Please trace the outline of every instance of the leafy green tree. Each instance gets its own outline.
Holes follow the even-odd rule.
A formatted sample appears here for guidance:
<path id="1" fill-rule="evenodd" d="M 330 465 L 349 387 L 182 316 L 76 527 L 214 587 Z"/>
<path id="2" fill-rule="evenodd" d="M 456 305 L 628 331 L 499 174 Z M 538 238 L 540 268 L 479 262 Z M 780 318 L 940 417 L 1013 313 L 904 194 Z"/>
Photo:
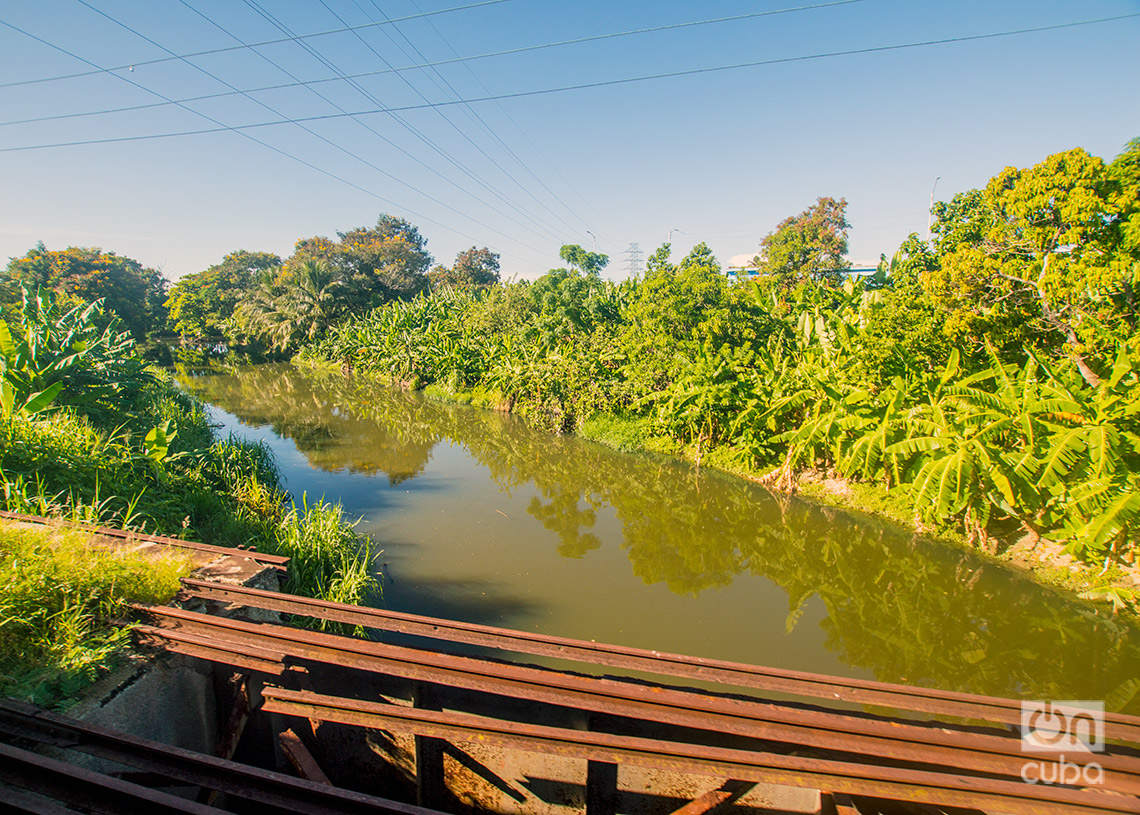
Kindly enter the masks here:
<path id="1" fill-rule="evenodd" d="M 1117 231 L 1117 264 L 1121 288 L 1110 294 L 1126 327 L 1122 334 L 1134 333 L 1140 325 L 1140 191 L 1140 137 L 1132 140 L 1108 168 L 1111 185 L 1110 194 L 1112 202 L 1118 213 L 1114 226 Z"/>
<path id="2" fill-rule="evenodd" d="M 1103 161 L 1078 148 L 1050 156 L 1038 165 L 1024 170 L 1008 167 L 991 180 L 978 200 L 971 199 L 969 213 L 943 234 L 952 235 L 955 242 L 943 256 L 940 269 L 925 276 L 928 290 L 946 303 L 951 313 L 949 330 L 980 335 L 1002 321 L 1025 322 L 1046 341 L 1062 342 L 1089 386 L 1099 385 L 1100 375 L 1086 360 L 1089 344 L 1105 321 L 1114 318 L 1110 294 L 1120 291 L 1125 279 L 1132 276 L 1131 264 L 1120 256 L 1121 246 L 1131 229 L 1126 201 L 1140 196 L 1140 187 L 1122 172 L 1123 179 L 1112 177 Z"/>
<path id="3" fill-rule="evenodd" d="M 746 286 L 735 286 L 730 283 L 706 244 L 700 242 L 677 266 L 669 262 L 669 245 L 664 245 L 650 257 L 644 277 L 630 294 L 628 305 L 623 313 L 625 326 L 622 340 L 627 358 L 624 373 L 641 395 L 664 394 L 681 373 L 692 365 L 706 347 L 715 355 L 722 346 L 738 347 L 750 344 L 754 347 L 763 343 L 774 328 L 774 323 Z M 710 362 L 710 369 L 715 369 L 718 363 Z"/>
<path id="4" fill-rule="evenodd" d="M 301 343 L 314 340 L 326 331 L 345 313 L 347 305 L 341 294 L 344 284 L 327 262 L 313 258 L 306 258 L 294 266 L 285 268 L 273 277 L 266 275 L 257 289 L 235 309 L 235 324 L 248 334 L 260 340 L 273 349 L 282 352 L 295 350 Z"/>
<path id="5" fill-rule="evenodd" d="M 631 340 L 646 350 L 655 346 L 669 349 L 690 341 L 695 347 L 710 343 L 716 348 L 725 343 L 737 345 L 759 338 L 750 322 L 762 314 L 746 294 L 744 287 L 734 287 L 723 273 L 721 266 L 706 244 L 700 242 L 676 267 L 668 261 L 668 244 L 658 249 L 650 259 L 645 276 L 632 296 L 626 316 Z"/>
<path id="6" fill-rule="evenodd" d="M 963 244 L 970 245 L 979 243 L 984 239 L 986 230 L 986 208 L 983 191 L 976 189 L 956 193 L 949 202 L 935 202 L 931 211 L 934 220 L 931 228 L 934 250 L 940 256 L 946 256 Z"/>
<path id="7" fill-rule="evenodd" d="M 240 250 L 226 255 L 222 261 L 203 271 L 184 276 L 175 283 L 166 302 L 170 325 L 181 336 L 199 341 L 218 341 L 232 338 L 229 323 L 237 306 L 255 289 L 264 273 L 273 272 L 281 266 L 281 258 L 270 253 Z"/>
<path id="8" fill-rule="evenodd" d="M 615 285 L 595 275 L 564 269 L 554 269 L 534 282 L 527 291 L 536 311 L 534 329 L 541 345 L 549 347 L 576 334 L 589 334 L 599 324 L 617 322 L 620 317 Z"/>
<path id="9" fill-rule="evenodd" d="M 47 250 L 41 242 L 23 257 L 11 259 L 4 276 L 10 283 L 49 289 L 65 304 L 76 305 L 102 300 L 109 319 L 116 316 L 138 341 L 165 324 L 166 281 L 157 270 L 142 266 L 138 261 L 96 248 L 70 247 L 64 250 Z"/>
<path id="10" fill-rule="evenodd" d="M 560 249 L 559 255 L 571 268 L 580 271 L 585 274 L 597 276 L 608 265 L 609 257 L 604 254 L 586 251 L 579 245 L 563 245 Z"/>
<path id="11" fill-rule="evenodd" d="M 847 236 L 850 225 L 846 218 L 847 200 L 820 197 L 814 205 L 803 212 L 784 220 L 761 241 L 761 253 L 754 259 L 754 264 L 761 275 L 772 278 L 779 289 L 787 291 L 805 282 L 816 282 L 831 286 L 839 286 L 850 264 L 845 257 L 848 247 Z"/>
<path id="12" fill-rule="evenodd" d="M 318 237 L 298 241 L 292 256 L 286 262 L 286 266 L 295 266 L 309 259 L 322 261 L 330 267 L 343 285 L 340 294 L 350 312 L 362 313 L 392 299 L 409 298 L 430 288 L 427 275 L 432 259 L 426 248 L 427 242 L 413 225 L 405 220 L 381 213 L 375 228 L 361 227 L 337 234 L 339 241 Z"/>
<path id="13" fill-rule="evenodd" d="M 500 255 L 491 251 L 485 247 L 480 249 L 473 246 L 457 255 L 454 265 L 450 268 L 438 265 L 428 274 L 433 290 L 445 286 L 469 289 L 484 289 L 494 285 L 500 281 Z"/>

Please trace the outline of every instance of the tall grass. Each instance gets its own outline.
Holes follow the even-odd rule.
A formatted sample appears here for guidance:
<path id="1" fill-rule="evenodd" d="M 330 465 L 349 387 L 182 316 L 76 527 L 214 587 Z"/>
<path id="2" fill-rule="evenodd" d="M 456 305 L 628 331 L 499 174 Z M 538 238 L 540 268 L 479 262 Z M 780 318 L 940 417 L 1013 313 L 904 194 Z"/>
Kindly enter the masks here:
<path id="1" fill-rule="evenodd" d="M 91 545 L 88 535 L 80 532 L 30 528 L 0 524 L 0 695 L 14 695 L 42 705 L 56 706 L 91 683 L 120 659 L 130 628 L 111 624 L 112 618 L 121 616 L 127 603 L 163 603 L 169 600 L 179 588 L 179 578 L 191 572 L 188 558 L 175 553 L 151 557 Z"/>
<path id="2" fill-rule="evenodd" d="M 377 589 L 370 572 L 374 555 L 369 541 L 344 520 L 340 505 L 309 501 L 305 495 L 298 506 L 281 487 L 279 470 L 266 445 L 232 437 L 187 451 L 181 429 L 189 411 L 191 429 L 200 406 L 180 394 L 162 402 L 168 409 L 163 416 L 177 420 L 179 446 L 171 460 L 157 467 L 142 454 L 137 435 L 122 430 L 114 437 L 98 431 L 85 419 L 61 412 L 47 418 L 17 416 L 0 424 L 0 504 L 8 510 L 185 537 L 220 545 L 251 545 L 261 550 L 291 557 L 288 591 L 343 602 L 361 603 Z"/>
<path id="3" fill-rule="evenodd" d="M 336 602 L 359 603 L 380 590 L 372 574 L 372 565 L 376 555 L 369 540 L 359 535 L 343 520 L 341 504 L 329 504 L 322 500 L 312 503 L 303 494 L 300 507 L 294 503 L 283 516 L 278 526 L 274 552 L 290 557 L 286 590 Z M 326 621 L 319 621 L 319 627 L 328 628 Z"/>
<path id="4" fill-rule="evenodd" d="M 370 543 L 343 521 L 340 507 L 323 503 L 293 505 L 267 446 L 232 438 L 217 440 L 204 405 L 176 389 L 167 376 L 144 365 L 129 337 L 110 328 L 99 335 L 93 322 L 94 306 L 59 318 L 48 294 L 25 295 L 26 306 L 8 331 L 0 368 L 7 409 L 0 412 L 0 506 L 9 510 L 188 538 L 219 545 L 247 545 L 293 558 L 288 590 L 331 600 L 359 603 L 375 591 Z M 124 630 L 107 622 L 127 601 L 163 602 L 173 595 L 184 568 L 148 562 L 120 560 L 62 537 L 49 543 L 33 537 L 25 546 L 13 538 L 0 552 L 0 688 L 49 704 L 69 696 L 111 663 L 126 640 Z M 55 404 L 41 395 L 49 384 Z"/>

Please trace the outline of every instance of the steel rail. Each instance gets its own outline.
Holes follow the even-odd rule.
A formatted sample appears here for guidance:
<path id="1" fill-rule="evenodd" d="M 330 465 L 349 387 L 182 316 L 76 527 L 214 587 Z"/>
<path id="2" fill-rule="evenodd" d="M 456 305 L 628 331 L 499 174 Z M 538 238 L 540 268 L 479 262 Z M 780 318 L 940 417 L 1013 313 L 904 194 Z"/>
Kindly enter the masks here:
<path id="1" fill-rule="evenodd" d="M 164 645 L 168 650 L 241 668 L 248 671 L 279 677 L 284 671 L 286 654 L 281 651 L 275 651 L 247 642 L 236 645 L 231 641 L 143 625 L 137 625 L 134 630 L 141 645 Z"/>
<path id="2" fill-rule="evenodd" d="M 0 518 L 39 525 L 54 525 L 61 524 L 69 528 L 94 533 L 102 536 L 130 541 L 136 541 L 164 546 L 188 549 L 223 556 L 239 556 L 283 570 L 287 568 L 288 557 L 257 552 L 252 549 L 245 549 L 217 546 L 165 536 L 152 535 L 53 518 L 42 517 L 7 511 L 0 511 Z"/>
<path id="3" fill-rule="evenodd" d="M 1106 815 L 1110 813 L 1140 813 L 1140 799 L 1097 790 L 1082 790 L 997 779 L 963 776 L 666 741 L 511 722 L 447 711 L 441 712 L 325 696 L 308 692 L 269 687 L 262 690 L 264 711 L 386 730 L 408 731 L 423 736 L 506 747 L 618 764 L 636 765 L 748 781 L 779 784 L 940 805 L 977 808 L 1014 815 Z"/>
<path id="4" fill-rule="evenodd" d="M 0 781 L 46 796 L 54 800 L 82 807 L 97 813 L 132 815 L 139 812 L 158 815 L 181 813 L 189 815 L 224 815 L 224 811 L 160 791 L 137 785 L 5 744 L 0 743 Z"/>
<path id="5" fill-rule="evenodd" d="M 171 608 L 143 608 L 164 627 L 149 626 L 144 629 L 148 636 L 169 638 L 176 649 L 197 656 L 207 656 L 193 647 L 186 650 L 187 639 L 218 649 L 229 638 L 225 651 L 237 654 L 255 648 L 284 654 L 291 659 L 309 660 L 404 678 L 642 720 L 869 757 L 1018 777 L 1026 760 L 1019 739 L 842 713 L 715 696 L 692 691 L 589 677 L 359 640 L 263 623 L 250 623 Z M 1106 787 L 1125 793 L 1140 793 L 1140 758 L 1107 754 L 1073 756 L 1073 763 L 1082 764 L 1095 760 L 1104 768 Z"/>
<path id="6" fill-rule="evenodd" d="M 439 815 L 435 811 L 310 781 L 118 732 L 48 712 L 14 700 L 0 700 L 0 728 L 12 735 L 46 744 L 78 750 L 195 786 L 202 786 L 300 815 Z M 63 764 L 68 773 L 74 765 Z"/>
<path id="7" fill-rule="evenodd" d="M 224 587 L 215 583 L 187 578 L 182 580 L 186 592 L 192 596 L 450 642 L 488 647 L 511 652 L 566 659 L 598 665 L 824 699 L 873 705 L 915 712 L 1020 725 L 1021 704 L 1019 700 L 788 670 L 572 639 L 324 601 L 245 587 Z M 1106 737 L 1140 743 L 1140 717 L 1105 712 Z"/>
<path id="8" fill-rule="evenodd" d="M 63 806 L 54 801 L 25 792 L 21 789 L 10 786 L 1 788 L 3 797 L 0 801 L 0 812 L 7 813 L 18 813 L 22 815 L 75 815 L 75 810 Z"/>

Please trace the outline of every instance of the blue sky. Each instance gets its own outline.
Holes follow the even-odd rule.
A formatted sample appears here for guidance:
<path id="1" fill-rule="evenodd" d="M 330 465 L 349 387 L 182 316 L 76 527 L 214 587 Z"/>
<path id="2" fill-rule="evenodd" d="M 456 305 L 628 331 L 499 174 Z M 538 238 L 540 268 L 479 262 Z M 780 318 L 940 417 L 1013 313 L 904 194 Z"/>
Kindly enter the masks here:
<path id="1" fill-rule="evenodd" d="M 824 194 L 849 200 L 850 258 L 861 265 L 893 251 L 909 231 L 925 232 L 932 185 L 939 199 L 982 184 L 1006 165 L 1027 166 L 1076 145 L 1110 160 L 1140 130 L 1140 17 L 1043 32 L 813 59 L 820 55 L 1140 14 L 1140 0 L 932 2 L 921 0 L 654 1 L 452 0 L 7 0 L 0 10 L 0 166 L 0 259 L 22 255 L 40 239 L 49 247 L 100 246 L 159 268 L 171 279 L 203 269 L 237 248 L 288 254 L 297 239 L 373 224 L 381 211 L 400 215 L 418 226 L 436 260 L 446 263 L 472 244 L 500 251 L 506 276 L 533 277 L 558 264 L 558 246 L 574 242 L 612 255 L 609 277 L 623 277 L 631 241 L 647 255 L 672 234 L 676 254 L 704 240 L 724 263 L 752 256 L 765 233 Z M 770 64 L 532 95 L 534 91 L 757 62 Z M 598 39 L 601 35 L 744 15 L 743 19 Z M 512 94 L 530 95 L 442 106 L 438 103 Z M 466 59 L 576 39 L 586 42 Z M 88 75 L 27 84 L 36 80 L 112 68 Z M 298 40 L 289 38 L 346 28 L 350 31 Z M 32 150 L 9 149 L 111 140 Z"/>

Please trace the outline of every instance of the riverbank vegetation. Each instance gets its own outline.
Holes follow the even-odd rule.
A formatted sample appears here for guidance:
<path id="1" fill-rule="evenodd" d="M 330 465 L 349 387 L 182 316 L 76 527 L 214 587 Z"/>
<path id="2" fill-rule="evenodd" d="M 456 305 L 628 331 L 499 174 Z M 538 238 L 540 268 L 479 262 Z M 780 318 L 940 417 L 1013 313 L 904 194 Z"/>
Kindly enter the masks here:
<path id="1" fill-rule="evenodd" d="M 535 605 L 517 598 L 543 585 L 556 605 L 585 586 L 604 586 L 615 598 L 605 606 L 611 633 L 629 613 L 648 620 L 673 605 L 664 595 L 681 594 L 692 630 L 705 631 L 709 604 L 747 623 L 748 661 L 793 665 L 824 636 L 829 657 L 884 681 L 1009 697 L 1106 699 L 1107 709 L 1140 713 L 1140 629 L 1129 618 L 1039 583 L 982 553 L 833 506 L 766 489 L 711 468 L 695 469 L 673 456 L 629 455 L 570 436 L 538 431 L 503 411 L 477 410 L 382 385 L 368 375 L 345 376 L 335 366 L 273 364 L 187 373 L 178 379 L 190 392 L 294 444 L 314 472 L 336 473 L 349 490 L 367 489 L 368 501 L 387 505 L 384 494 L 405 503 L 399 525 L 407 529 L 415 503 L 425 531 L 413 561 L 398 567 L 393 599 L 405 608 L 426 608 L 468 621 L 524 628 L 533 618 Z M 443 582 L 411 578 L 451 552 Z M 459 474 L 463 482 L 440 494 L 439 479 Z M 1112 571 L 1091 577 L 1090 589 L 1112 583 Z M 856 499 L 867 500 L 871 485 L 853 484 Z M 436 527 L 440 512 L 455 516 Z M 638 581 L 653 588 L 637 594 Z"/>
<path id="2" fill-rule="evenodd" d="M 265 446 L 231 438 L 216 439 L 203 406 L 137 357 L 135 341 L 115 320 L 107 321 L 98 302 L 64 309 L 49 291 L 23 288 L 21 306 L 0 323 L 0 506 L 8 510 L 183 537 L 221 545 L 247 545 L 293 558 L 285 590 L 349 603 L 366 599 L 375 589 L 370 546 L 343 521 L 339 507 L 303 498 L 298 506 L 284 490 L 271 455 Z M 88 592 L 78 584 L 65 591 L 52 582 L 56 555 L 79 564 L 74 546 L 30 556 L 9 548 L 0 557 L 6 574 L 0 578 L 4 636 L 26 628 L 38 619 L 28 608 L 60 609 L 59 626 L 29 630 L 19 649 L 3 651 L 15 664 L 3 668 L 0 686 L 26 687 L 26 676 L 47 670 L 64 696 L 95 673 L 96 658 L 71 659 L 71 651 L 98 654 L 121 642 L 113 637 L 108 616 L 129 593 L 129 582 L 115 583 L 89 605 L 78 604 L 67 591 Z M 86 645 L 67 639 L 82 627 Z"/>
<path id="3" fill-rule="evenodd" d="M 1136 288 L 1140 283 L 1140 140 L 1109 163 L 1075 148 L 1026 169 L 1006 168 L 983 189 L 968 191 L 935 206 L 931 241 L 912 235 L 872 278 L 847 275 L 845 201 L 824 198 L 765 237 L 753 268 L 731 280 L 703 243 L 675 262 L 667 244 L 653 254 L 642 277 L 615 285 L 599 276 L 605 257 L 564 246 L 567 265 L 534 281 L 478 287 L 440 287 L 342 321 L 303 348 L 301 358 L 328 362 L 487 405 L 503 405 L 554 431 L 589 429 L 623 444 L 684 452 L 695 461 L 758 474 L 780 488 L 793 488 L 800 472 L 821 472 L 902 494 L 919 528 L 954 528 L 981 547 L 1000 547 L 1016 539 L 1056 541 L 1078 559 L 1110 566 L 1135 562 L 1140 514 L 1140 344 Z"/>
<path id="4" fill-rule="evenodd" d="M 130 641 L 130 628 L 107 623 L 126 614 L 128 603 L 166 603 L 179 588 L 179 578 L 191 572 L 187 559 L 174 555 L 147 557 L 129 552 L 101 548 L 92 543 L 90 534 L 72 530 L 33 529 L 23 525 L 4 523 L 0 525 L 0 677 L 0 694 L 27 699 L 35 704 L 52 706 L 79 692 L 121 660 Z"/>

